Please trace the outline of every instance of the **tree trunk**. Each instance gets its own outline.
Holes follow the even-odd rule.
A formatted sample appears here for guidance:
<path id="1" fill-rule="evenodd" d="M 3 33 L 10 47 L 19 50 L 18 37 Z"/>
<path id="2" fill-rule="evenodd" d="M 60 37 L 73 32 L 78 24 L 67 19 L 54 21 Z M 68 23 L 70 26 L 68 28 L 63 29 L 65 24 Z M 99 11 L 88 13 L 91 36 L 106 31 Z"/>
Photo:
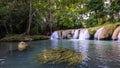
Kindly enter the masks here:
<path id="1" fill-rule="evenodd" d="M 12 34 L 13 33 L 13 29 L 11 24 L 9 25 L 10 33 Z"/>
<path id="2" fill-rule="evenodd" d="M 51 10 L 49 13 L 49 24 L 50 30 L 50 34 L 52 34 L 52 19 Z"/>
<path id="3" fill-rule="evenodd" d="M 32 21 L 32 3 L 30 1 L 30 5 L 29 16 L 29 20 L 27 29 L 26 34 L 29 35 L 30 33 L 30 29 Z"/>
<path id="4" fill-rule="evenodd" d="M 6 32 L 6 34 L 9 34 L 8 29 L 5 21 L 4 24 L 3 22 Z"/>
<path id="5" fill-rule="evenodd" d="M 49 0 L 49 4 L 48 8 L 49 6 L 48 11 L 48 18 L 49 20 L 48 21 L 50 29 L 50 34 L 52 34 L 52 17 L 50 5 L 51 5 L 51 1 Z"/>

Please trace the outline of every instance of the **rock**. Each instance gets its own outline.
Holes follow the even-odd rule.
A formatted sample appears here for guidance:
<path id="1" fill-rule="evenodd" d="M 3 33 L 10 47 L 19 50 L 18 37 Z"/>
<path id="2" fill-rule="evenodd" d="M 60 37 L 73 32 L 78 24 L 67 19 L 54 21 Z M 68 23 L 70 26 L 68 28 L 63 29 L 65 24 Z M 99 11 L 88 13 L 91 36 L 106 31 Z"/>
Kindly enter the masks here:
<path id="1" fill-rule="evenodd" d="M 62 32 L 60 31 L 58 31 L 58 39 L 61 39 L 62 37 Z"/>
<path id="2" fill-rule="evenodd" d="M 118 36 L 120 32 L 120 26 L 116 28 L 113 33 L 112 38 L 113 40 L 117 40 L 118 38 Z"/>
<path id="3" fill-rule="evenodd" d="M 62 38 L 64 39 L 68 39 L 72 38 L 72 35 L 74 30 L 66 30 L 62 31 Z"/>
<path id="4" fill-rule="evenodd" d="M 104 27 L 100 27 L 102 28 L 99 28 L 96 32 L 94 36 L 94 38 L 99 40 L 102 39 L 108 38 L 109 34 L 107 31 L 109 31 Z"/>
<path id="5" fill-rule="evenodd" d="M 19 42 L 18 46 L 18 50 L 21 51 L 25 50 L 26 48 L 27 50 L 28 44 L 24 42 Z"/>

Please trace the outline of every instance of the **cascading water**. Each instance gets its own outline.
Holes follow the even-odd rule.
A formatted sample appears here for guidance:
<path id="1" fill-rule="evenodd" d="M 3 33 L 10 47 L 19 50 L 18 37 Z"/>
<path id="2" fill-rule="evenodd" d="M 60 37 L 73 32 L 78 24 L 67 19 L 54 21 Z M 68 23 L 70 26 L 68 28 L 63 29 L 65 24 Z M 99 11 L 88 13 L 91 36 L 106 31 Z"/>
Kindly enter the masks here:
<path id="1" fill-rule="evenodd" d="M 101 28 L 97 30 L 94 36 L 94 38 L 100 40 L 100 36 L 102 32 L 104 29 L 104 27 L 101 27 Z"/>
<path id="2" fill-rule="evenodd" d="M 79 40 L 84 40 L 84 32 L 81 28 L 79 36 Z"/>
<path id="3" fill-rule="evenodd" d="M 59 35 L 59 31 L 57 31 L 53 32 L 53 33 L 50 38 L 52 40 L 56 40 L 60 38 L 65 39 L 74 39 L 85 40 L 89 39 L 90 35 L 89 34 L 88 29 L 79 29 L 81 30 L 77 29 L 75 30 L 68 30 L 62 31 L 62 33 L 60 37 Z M 79 33 L 79 31 L 80 31 L 80 32 Z"/>
<path id="4" fill-rule="evenodd" d="M 85 39 L 89 39 L 90 37 L 90 35 L 88 29 L 85 29 L 84 35 L 85 33 L 84 37 L 85 35 Z"/>
<path id="5" fill-rule="evenodd" d="M 59 38 L 58 33 L 56 30 L 55 32 L 53 32 L 50 38 L 50 40 L 57 40 Z"/>
<path id="6" fill-rule="evenodd" d="M 113 39 L 111 40 L 119 40 L 120 42 L 120 26 L 118 26 L 114 31 L 111 38 Z"/>
<path id="7" fill-rule="evenodd" d="M 90 35 L 89 34 L 88 29 L 81 29 L 80 32 L 79 36 L 79 40 L 85 40 L 89 39 Z"/>
<path id="8" fill-rule="evenodd" d="M 73 39 L 78 39 L 79 31 L 78 29 L 74 31 L 73 35 Z"/>
<path id="9" fill-rule="evenodd" d="M 118 39 L 120 42 L 120 31 L 118 35 Z"/>

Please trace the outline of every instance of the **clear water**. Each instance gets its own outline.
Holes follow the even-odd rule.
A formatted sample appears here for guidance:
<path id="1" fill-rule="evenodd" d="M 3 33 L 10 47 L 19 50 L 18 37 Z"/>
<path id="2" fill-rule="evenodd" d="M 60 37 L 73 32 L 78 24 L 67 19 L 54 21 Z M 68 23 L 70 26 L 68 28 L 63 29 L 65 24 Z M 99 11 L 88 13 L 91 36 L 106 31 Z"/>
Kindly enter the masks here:
<path id="1" fill-rule="evenodd" d="M 17 48 L 18 42 L 12 42 L 7 43 L 1 42 L 0 45 L 0 68 L 120 68 L 120 42 L 118 41 L 103 41 L 87 40 L 83 40 L 85 41 L 79 40 L 58 40 L 60 41 L 55 40 L 49 41 L 51 40 L 44 40 L 40 41 L 37 41 L 29 42 L 29 44 L 31 47 L 32 48 L 28 50 L 23 52 L 15 51 L 13 51 Z M 57 47 L 60 47 L 72 49 L 76 51 L 77 52 L 81 52 L 83 54 L 84 60 L 81 64 L 70 66 L 64 63 L 58 64 L 39 64 L 39 62 L 37 62 L 36 57 L 35 55 L 41 51 L 46 49 L 55 48 Z"/>

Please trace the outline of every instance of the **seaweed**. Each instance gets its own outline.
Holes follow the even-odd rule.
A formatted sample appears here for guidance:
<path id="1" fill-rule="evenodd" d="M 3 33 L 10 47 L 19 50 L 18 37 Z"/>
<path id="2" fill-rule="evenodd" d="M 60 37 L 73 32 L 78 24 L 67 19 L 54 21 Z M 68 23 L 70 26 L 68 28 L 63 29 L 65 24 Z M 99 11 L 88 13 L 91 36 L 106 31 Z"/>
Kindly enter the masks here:
<path id="1" fill-rule="evenodd" d="M 73 50 L 72 50 L 65 48 L 57 48 L 53 49 L 45 50 L 37 54 L 37 56 L 36 56 L 38 61 L 42 64 L 47 63 L 53 63 L 58 64 L 66 62 L 64 63 L 66 63 L 67 61 L 68 65 L 73 65 L 77 64 L 82 63 L 83 59 L 82 58 L 82 54 L 80 53 L 78 53 Z"/>

